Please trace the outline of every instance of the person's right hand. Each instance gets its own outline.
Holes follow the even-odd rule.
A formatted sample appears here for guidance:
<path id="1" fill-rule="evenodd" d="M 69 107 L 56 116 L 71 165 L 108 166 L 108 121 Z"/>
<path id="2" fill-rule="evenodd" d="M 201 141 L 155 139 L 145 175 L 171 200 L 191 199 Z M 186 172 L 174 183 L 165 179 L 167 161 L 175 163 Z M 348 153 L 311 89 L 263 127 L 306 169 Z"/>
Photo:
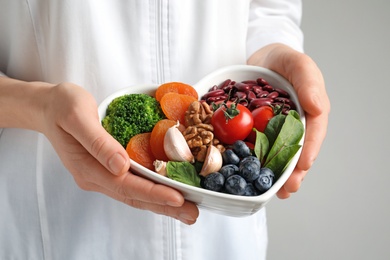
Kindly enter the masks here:
<path id="1" fill-rule="evenodd" d="M 158 184 L 129 172 L 130 161 L 126 151 L 100 124 L 95 100 L 90 93 L 75 84 L 65 83 L 54 86 L 48 87 L 40 97 L 43 107 L 37 130 L 43 133 L 50 141 L 66 168 L 70 171 L 79 187 L 84 190 L 100 192 L 136 208 L 147 210 L 173 217 L 187 224 L 194 224 L 199 214 L 197 206 L 193 203 L 186 201 L 180 192 L 166 186 Z"/>

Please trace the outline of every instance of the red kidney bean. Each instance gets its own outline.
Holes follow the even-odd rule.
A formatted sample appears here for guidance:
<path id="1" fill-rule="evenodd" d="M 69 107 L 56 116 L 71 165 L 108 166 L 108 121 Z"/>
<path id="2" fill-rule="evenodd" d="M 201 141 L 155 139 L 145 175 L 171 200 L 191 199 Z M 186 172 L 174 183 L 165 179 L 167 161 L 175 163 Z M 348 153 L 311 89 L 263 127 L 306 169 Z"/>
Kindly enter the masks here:
<path id="1" fill-rule="evenodd" d="M 222 89 L 231 83 L 231 79 L 226 79 L 226 80 L 219 84 L 218 87 L 220 89 Z"/>
<path id="2" fill-rule="evenodd" d="M 241 99 L 246 99 L 247 97 L 246 93 L 239 91 L 235 93 L 234 92 L 233 97 Z"/>
<path id="3" fill-rule="evenodd" d="M 264 85 L 263 88 L 263 90 L 265 90 L 269 92 L 275 91 L 274 90 L 274 88 L 272 86 L 268 85 Z"/>
<path id="4" fill-rule="evenodd" d="M 254 86 L 253 85 L 252 90 L 255 94 L 257 94 L 262 91 L 263 91 L 262 87 L 260 86 Z"/>
<path id="5" fill-rule="evenodd" d="M 221 89 L 215 89 L 217 90 L 210 91 L 203 95 L 202 99 L 208 99 L 210 97 L 217 97 L 225 94 L 225 91 Z"/>
<path id="6" fill-rule="evenodd" d="M 290 99 L 283 97 L 277 97 L 273 100 L 275 100 L 275 102 L 279 102 L 283 103 L 288 104 L 290 103 Z"/>
<path id="7" fill-rule="evenodd" d="M 247 84 L 252 85 L 257 85 L 257 81 L 255 80 L 245 80 L 241 82 Z"/>
<path id="8" fill-rule="evenodd" d="M 209 93 L 211 91 L 217 90 L 215 89 L 218 89 L 218 86 L 216 85 L 215 85 L 209 89 Z"/>
<path id="9" fill-rule="evenodd" d="M 275 88 L 275 92 L 276 90 L 280 95 L 281 96 L 288 98 L 290 97 L 289 93 L 288 92 L 284 90 L 279 88 Z"/>
<path id="10" fill-rule="evenodd" d="M 269 94 L 269 92 L 264 90 L 260 91 L 259 94 L 258 92 L 256 96 L 259 98 L 264 98 L 268 96 Z"/>
<path id="11" fill-rule="evenodd" d="M 258 78 L 256 81 L 259 86 L 269 85 L 268 84 L 268 82 L 263 78 Z"/>
<path id="12" fill-rule="evenodd" d="M 252 100 L 256 98 L 256 94 L 252 91 L 248 90 L 246 93 L 248 101 L 250 102 Z"/>
<path id="13" fill-rule="evenodd" d="M 227 95 L 222 95 L 220 96 L 208 97 L 206 100 L 207 103 L 210 104 L 214 102 L 221 101 L 227 99 Z"/>
<path id="14" fill-rule="evenodd" d="M 269 93 L 267 97 L 270 98 L 274 99 L 275 98 L 279 96 L 279 93 L 275 91 L 274 91 L 270 93 Z"/>
<path id="15" fill-rule="evenodd" d="M 222 89 L 225 93 L 229 93 L 233 88 L 233 85 L 228 85 L 222 88 Z"/>
<path id="16" fill-rule="evenodd" d="M 274 99 L 266 98 L 256 98 L 258 99 L 253 99 L 249 104 L 249 108 L 252 110 L 258 107 L 265 106 L 270 106 L 272 104 L 273 100 Z"/>
<path id="17" fill-rule="evenodd" d="M 247 84 L 238 82 L 236 83 L 235 83 L 234 87 L 239 91 L 246 91 L 251 89 L 251 86 Z"/>

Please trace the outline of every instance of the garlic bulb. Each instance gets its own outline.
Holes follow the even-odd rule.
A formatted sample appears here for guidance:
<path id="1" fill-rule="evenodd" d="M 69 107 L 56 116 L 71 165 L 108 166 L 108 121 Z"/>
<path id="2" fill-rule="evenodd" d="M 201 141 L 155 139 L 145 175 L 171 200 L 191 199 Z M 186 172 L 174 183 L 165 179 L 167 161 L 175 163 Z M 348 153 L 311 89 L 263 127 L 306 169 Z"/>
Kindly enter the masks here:
<path id="1" fill-rule="evenodd" d="M 205 160 L 202 168 L 200 173 L 198 173 L 204 177 L 213 172 L 219 171 L 221 169 L 223 162 L 223 160 L 221 152 L 215 146 L 211 145 L 208 148 Z"/>
<path id="2" fill-rule="evenodd" d="M 159 174 L 163 176 L 167 176 L 166 166 L 166 162 L 164 161 L 159 160 L 155 160 L 153 163 L 154 167 L 155 167 L 155 171 Z"/>
<path id="3" fill-rule="evenodd" d="M 183 135 L 178 128 L 180 124 L 179 122 L 174 126 L 170 127 L 167 131 L 164 137 L 164 150 L 169 160 L 174 161 L 187 161 L 191 163 L 195 162 L 194 161 L 194 157 Z"/>

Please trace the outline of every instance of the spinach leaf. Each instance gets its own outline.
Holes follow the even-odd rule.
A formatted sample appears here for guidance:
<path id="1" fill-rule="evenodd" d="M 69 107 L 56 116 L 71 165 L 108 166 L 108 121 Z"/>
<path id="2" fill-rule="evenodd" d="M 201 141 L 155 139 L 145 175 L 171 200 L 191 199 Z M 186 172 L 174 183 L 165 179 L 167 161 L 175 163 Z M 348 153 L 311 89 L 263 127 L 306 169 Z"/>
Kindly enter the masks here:
<path id="1" fill-rule="evenodd" d="M 254 129 L 256 133 L 256 140 L 254 150 L 254 152 L 257 158 L 260 160 L 260 161 L 262 165 L 264 161 L 269 150 L 269 142 L 267 136 L 263 133 L 254 128 Z"/>
<path id="2" fill-rule="evenodd" d="M 296 144 L 294 145 L 286 146 L 276 155 L 264 166 L 270 169 L 274 172 L 276 180 L 277 179 L 278 179 L 287 167 L 289 164 L 291 160 L 299 149 L 300 149 L 301 145 Z"/>
<path id="3" fill-rule="evenodd" d="M 166 166 L 167 174 L 168 177 L 174 180 L 193 186 L 197 187 L 201 187 L 200 184 L 200 178 L 197 172 L 196 171 L 195 166 L 188 162 L 179 162 L 169 161 Z"/>
<path id="4" fill-rule="evenodd" d="M 300 120 L 299 115 L 295 110 L 291 110 L 285 118 L 284 122 L 268 154 L 264 167 L 271 168 L 274 172 L 276 177 L 280 176 L 280 175 L 287 166 L 290 161 L 299 149 L 301 147 L 298 144 L 302 137 L 304 132 L 303 124 Z"/>
<path id="5" fill-rule="evenodd" d="M 286 116 L 282 114 L 278 114 L 272 118 L 271 119 L 267 125 L 265 131 L 264 129 L 264 133 L 267 137 L 269 142 L 269 146 L 272 147 L 276 139 L 279 134 L 281 129 L 284 124 L 286 117 Z"/>

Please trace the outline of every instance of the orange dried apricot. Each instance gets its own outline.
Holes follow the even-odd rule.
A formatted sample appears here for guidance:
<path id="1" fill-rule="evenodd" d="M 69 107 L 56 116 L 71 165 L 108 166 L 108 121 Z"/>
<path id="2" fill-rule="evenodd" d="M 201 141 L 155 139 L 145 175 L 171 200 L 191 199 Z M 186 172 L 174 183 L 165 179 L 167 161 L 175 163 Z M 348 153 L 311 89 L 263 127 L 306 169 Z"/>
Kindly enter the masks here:
<path id="1" fill-rule="evenodd" d="M 175 120 L 175 121 L 180 120 L 178 121 L 182 124 L 186 123 L 184 118 L 187 110 L 191 103 L 197 100 L 195 97 L 182 94 L 174 93 L 167 93 L 161 98 L 160 103 L 162 109 L 165 115 L 168 119 Z"/>
<path id="2" fill-rule="evenodd" d="M 154 171 L 154 167 L 153 163 L 155 159 L 151 150 L 151 144 L 150 142 L 151 134 L 149 131 L 148 133 L 144 133 L 138 134 L 132 137 L 129 141 L 126 147 L 126 150 L 130 158 L 136 162 L 147 168 Z"/>
<path id="3" fill-rule="evenodd" d="M 191 96 L 195 98 L 196 99 L 198 99 L 198 94 L 196 90 L 190 85 L 180 82 L 170 82 L 162 84 L 158 87 L 155 94 L 155 97 L 159 102 L 165 94 L 170 93 L 176 93 Z"/>
<path id="4" fill-rule="evenodd" d="M 164 138 L 167 131 L 170 127 L 174 126 L 177 122 L 173 120 L 168 119 L 164 119 L 159 121 L 158 121 L 154 127 L 151 133 L 151 137 L 150 141 L 151 145 L 151 150 L 153 154 L 156 159 L 164 161 L 168 161 L 169 160 L 164 150 Z"/>

